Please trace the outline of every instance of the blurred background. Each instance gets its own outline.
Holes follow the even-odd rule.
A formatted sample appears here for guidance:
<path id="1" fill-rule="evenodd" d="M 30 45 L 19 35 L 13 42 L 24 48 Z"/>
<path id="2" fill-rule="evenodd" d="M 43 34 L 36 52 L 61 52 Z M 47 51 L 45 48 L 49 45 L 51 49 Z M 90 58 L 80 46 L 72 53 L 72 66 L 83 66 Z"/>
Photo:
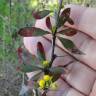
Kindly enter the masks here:
<path id="1" fill-rule="evenodd" d="M 19 90 L 20 90 L 21 82 L 21 78 L 16 71 L 16 66 L 18 63 L 17 49 L 21 44 L 22 46 L 22 42 L 20 38 L 20 37 L 17 36 L 17 31 L 21 28 L 26 26 L 30 26 L 34 25 L 35 21 L 33 17 L 32 16 L 32 10 L 38 10 L 49 9 L 54 10 L 58 5 L 58 0 L 0 0 L 0 96 L 18 96 Z M 63 5 L 70 4 L 78 4 L 82 6 L 92 7 L 96 7 L 96 0 L 63 0 Z"/>

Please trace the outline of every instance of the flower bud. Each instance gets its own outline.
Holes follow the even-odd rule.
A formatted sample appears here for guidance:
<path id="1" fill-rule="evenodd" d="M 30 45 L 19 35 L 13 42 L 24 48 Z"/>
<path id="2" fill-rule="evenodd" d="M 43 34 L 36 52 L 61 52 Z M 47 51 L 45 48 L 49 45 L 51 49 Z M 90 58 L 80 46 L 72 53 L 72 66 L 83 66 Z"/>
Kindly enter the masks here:
<path id="1" fill-rule="evenodd" d="M 44 62 L 43 60 L 43 65 L 44 67 L 48 67 L 49 65 L 49 61 L 45 60 Z"/>

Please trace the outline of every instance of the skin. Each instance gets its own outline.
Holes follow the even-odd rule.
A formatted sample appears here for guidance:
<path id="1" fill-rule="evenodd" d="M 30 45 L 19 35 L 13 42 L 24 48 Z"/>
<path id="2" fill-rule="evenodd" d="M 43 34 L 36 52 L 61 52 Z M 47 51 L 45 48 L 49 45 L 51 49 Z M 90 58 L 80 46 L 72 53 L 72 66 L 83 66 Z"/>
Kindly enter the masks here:
<path id="1" fill-rule="evenodd" d="M 83 7 L 76 5 L 68 5 L 65 7 L 71 7 L 71 17 L 75 23 L 75 24 L 71 26 L 68 23 L 64 24 L 70 27 L 75 28 L 82 31 L 82 32 L 77 31 L 79 32 L 74 36 L 72 37 L 63 36 L 70 39 L 71 39 L 81 51 L 85 53 L 85 55 L 78 55 L 69 53 L 62 45 L 57 38 L 57 41 L 56 41 L 60 48 L 56 47 L 55 52 L 56 54 L 61 55 L 67 55 L 64 57 L 59 57 L 53 62 L 53 66 L 64 65 L 71 61 L 75 61 L 70 65 L 68 67 L 66 70 L 67 70 L 62 76 L 63 80 L 61 79 L 60 79 L 56 82 L 58 83 L 58 87 L 57 91 L 52 91 L 48 92 L 48 96 L 96 96 L 96 18 L 95 20 L 96 14 L 96 9 L 94 8 L 89 8 Z M 23 39 L 25 47 L 29 50 L 30 53 L 37 55 L 36 52 L 36 45 L 38 41 L 42 42 L 43 45 L 46 52 L 46 56 L 48 60 L 50 60 L 51 46 L 50 42 L 44 38 L 42 37 L 24 37 L 24 39 Z M 45 18 L 41 20 L 37 20 L 36 25 L 34 26 L 41 28 L 45 30 L 48 30 L 45 24 Z M 51 36 L 49 35 L 44 36 L 46 37 L 51 40 Z M 29 76 L 29 78 L 31 77 L 32 73 L 31 73 L 27 75 Z M 54 23 L 54 20 L 52 20 L 52 23 Z M 71 56 L 69 55 L 71 54 Z"/>

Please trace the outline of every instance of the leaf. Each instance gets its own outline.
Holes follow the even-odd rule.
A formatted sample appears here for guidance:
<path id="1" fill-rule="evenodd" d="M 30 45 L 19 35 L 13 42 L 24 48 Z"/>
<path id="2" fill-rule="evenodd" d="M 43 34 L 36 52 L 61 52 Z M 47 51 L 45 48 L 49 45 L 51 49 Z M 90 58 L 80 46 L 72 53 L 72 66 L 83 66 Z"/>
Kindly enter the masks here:
<path id="1" fill-rule="evenodd" d="M 58 28 L 64 25 L 64 23 L 68 20 L 64 17 L 59 17 L 59 21 L 57 27 L 58 25 Z"/>
<path id="2" fill-rule="evenodd" d="M 77 32 L 77 31 L 70 28 L 67 28 L 63 30 L 58 32 L 58 33 L 68 36 L 74 36 Z"/>
<path id="3" fill-rule="evenodd" d="M 38 58 L 41 62 L 42 61 L 46 60 L 45 51 L 43 46 L 41 42 L 38 42 L 37 45 L 37 50 Z"/>
<path id="4" fill-rule="evenodd" d="M 67 50 L 74 48 L 75 45 L 74 44 L 71 40 L 60 37 L 59 38 L 60 40 L 66 49 L 69 49 Z"/>
<path id="5" fill-rule="evenodd" d="M 63 17 L 69 17 L 70 15 L 70 8 L 67 8 L 63 10 L 60 16 Z"/>
<path id="6" fill-rule="evenodd" d="M 53 82 L 57 80 L 57 78 L 58 80 L 62 73 L 63 74 L 64 73 L 64 69 L 60 67 L 53 67 L 49 69 L 50 73 L 53 77 L 53 79 L 52 77 Z"/>
<path id="7" fill-rule="evenodd" d="M 59 38 L 59 39 L 65 48 L 71 52 L 75 54 L 85 54 L 79 50 L 71 40 L 60 37 Z"/>
<path id="8" fill-rule="evenodd" d="M 31 72 L 39 70 L 41 70 L 41 68 L 37 65 L 36 64 L 34 65 L 25 64 L 21 64 L 20 67 L 20 71 L 25 72 L 23 73 Z"/>
<path id="9" fill-rule="evenodd" d="M 28 90 L 29 90 L 28 86 L 27 86 L 24 84 L 22 84 L 22 87 L 20 91 L 19 96 L 28 96 Z"/>
<path id="10" fill-rule="evenodd" d="M 31 78 L 31 80 L 36 81 L 41 77 L 42 72 L 40 72 L 36 74 Z"/>
<path id="11" fill-rule="evenodd" d="M 46 19 L 46 26 L 51 30 L 52 30 L 52 26 L 49 15 Z"/>
<path id="12" fill-rule="evenodd" d="M 21 63 L 18 67 L 19 70 L 26 73 L 26 72 L 30 72 L 40 70 L 41 68 L 38 64 L 38 63 L 37 59 L 35 55 L 31 55 L 28 51 L 23 49 L 21 51 L 21 48 L 17 49 L 21 52 L 20 56 L 19 56 L 22 61 L 22 65 Z"/>
<path id="13" fill-rule="evenodd" d="M 22 62 L 25 64 L 33 65 L 38 64 L 38 60 L 36 56 L 31 54 L 25 49 L 23 47 L 21 57 L 22 58 Z"/>
<path id="14" fill-rule="evenodd" d="M 51 11 L 49 10 L 44 10 L 42 11 L 37 12 L 39 11 L 36 12 L 35 10 L 32 14 L 35 19 L 41 19 L 48 15 Z"/>
<path id="15" fill-rule="evenodd" d="M 68 20 L 65 18 L 65 16 L 62 17 L 62 16 L 60 16 L 58 17 L 58 11 L 56 10 L 54 11 L 54 18 L 55 18 L 55 22 L 59 24 L 57 24 L 57 28 L 58 28 L 64 25 L 65 22 Z M 58 20 L 57 20 L 58 19 Z M 58 22 L 57 22 L 58 21 Z"/>
<path id="16" fill-rule="evenodd" d="M 41 36 L 49 33 L 47 32 L 49 31 L 45 31 L 39 28 L 33 27 L 26 27 L 21 29 L 20 29 L 18 33 L 20 36 L 26 37 L 37 36 Z"/>
<path id="17" fill-rule="evenodd" d="M 31 64 L 35 65 L 37 63 L 38 65 L 38 60 L 36 56 L 31 54 L 24 48 L 19 47 L 17 50 L 18 56 L 21 62 L 19 63 L 26 64 L 32 65 Z"/>
<path id="18" fill-rule="evenodd" d="M 75 23 L 73 21 L 70 17 L 70 8 L 66 8 L 65 11 L 64 9 L 60 16 L 60 18 L 63 18 L 60 20 L 64 20 L 64 18 L 66 22 L 67 20 L 69 24 L 70 23 L 72 25 Z"/>
<path id="19" fill-rule="evenodd" d="M 82 52 L 82 51 L 75 47 L 76 48 L 71 49 L 71 52 L 75 54 L 81 54 L 85 55 L 86 54 Z"/>
<path id="20" fill-rule="evenodd" d="M 74 21 L 70 18 L 68 18 L 67 21 L 69 24 L 74 25 Z"/>

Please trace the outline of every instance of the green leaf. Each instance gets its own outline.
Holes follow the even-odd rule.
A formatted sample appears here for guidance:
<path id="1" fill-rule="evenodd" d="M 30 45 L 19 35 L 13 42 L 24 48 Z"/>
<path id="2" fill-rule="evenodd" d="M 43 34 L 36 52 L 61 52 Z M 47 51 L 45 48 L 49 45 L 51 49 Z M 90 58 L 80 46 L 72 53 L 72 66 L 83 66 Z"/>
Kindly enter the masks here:
<path id="1" fill-rule="evenodd" d="M 57 27 L 58 25 L 58 28 L 64 25 L 64 23 L 68 20 L 64 17 L 59 17 L 59 21 Z"/>
<path id="2" fill-rule="evenodd" d="M 27 70 L 32 71 L 30 70 L 34 71 L 38 69 L 39 68 L 38 65 L 38 60 L 35 55 L 30 54 L 27 50 L 23 48 L 21 54 L 22 63 L 21 66 L 25 71 L 25 68 L 27 72 Z M 37 65 L 36 66 L 36 64 L 37 64 Z"/>
<path id="3" fill-rule="evenodd" d="M 37 45 L 37 50 L 38 58 L 41 62 L 46 60 L 45 51 L 43 46 L 41 42 L 38 42 Z"/>
<path id="4" fill-rule="evenodd" d="M 63 74 L 64 73 L 64 69 L 60 67 L 53 67 L 49 69 L 50 73 L 53 77 L 53 79 L 52 77 L 53 82 L 57 80 L 57 78 L 58 80 L 62 73 Z"/>
<path id="5" fill-rule="evenodd" d="M 19 65 L 20 68 L 18 69 L 21 71 L 27 73 L 25 72 L 30 72 L 34 71 L 41 70 L 41 68 L 38 64 L 38 58 L 37 60 L 36 56 L 32 55 L 26 50 L 22 49 L 22 51 L 20 47 L 19 50 L 19 55 L 21 56 L 19 56 L 22 61 L 22 64 Z"/>
<path id="6" fill-rule="evenodd" d="M 59 38 L 59 39 L 65 48 L 71 52 L 75 54 L 85 54 L 79 50 L 71 40 L 60 37 Z"/>
<path id="7" fill-rule="evenodd" d="M 20 67 L 20 71 L 25 72 L 23 73 L 36 71 L 38 70 L 42 70 L 41 69 L 38 65 L 35 64 L 35 65 L 24 64 L 21 64 Z"/>
<path id="8" fill-rule="evenodd" d="M 42 10 L 44 11 L 40 11 L 38 12 L 34 11 L 33 14 L 32 14 L 35 19 L 41 19 L 48 15 L 51 11 L 49 10 Z"/>
<path id="9" fill-rule="evenodd" d="M 59 37 L 60 42 L 61 41 L 65 48 L 69 50 L 70 49 L 74 48 L 75 45 L 74 44 L 71 40 L 65 38 Z"/>
<path id="10" fill-rule="evenodd" d="M 26 37 L 37 36 L 41 36 L 46 34 L 50 34 L 49 33 L 48 31 L 45 31 L 39 28 L 33 27 L 27 27 L 20 29 L 18 33 L 20 36 Z"/>
<path id="11" fill-rule="evenodd" d="M 21 62 L 19 63 L 26 64 L 32 65 L 30 64 L 35 65 L 37 63 L 38 65 L 37 61 L 38 63 L 38 60 L 36 56 L 31 54 L 24 48 L 19 47 L 17 50 L 18 55 L 19 59 Z"/>

